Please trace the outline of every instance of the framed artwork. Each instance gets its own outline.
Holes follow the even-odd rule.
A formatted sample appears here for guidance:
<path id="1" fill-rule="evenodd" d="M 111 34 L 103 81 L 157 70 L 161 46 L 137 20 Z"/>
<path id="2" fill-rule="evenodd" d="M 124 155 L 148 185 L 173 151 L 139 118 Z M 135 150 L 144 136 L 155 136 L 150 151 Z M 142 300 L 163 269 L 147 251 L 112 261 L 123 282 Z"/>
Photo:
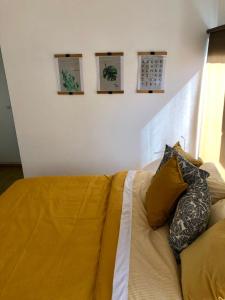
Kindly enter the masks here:
<path id="1" fill-rule="evenodd" d="M 97 71 L 98 84 L 97 91 L 98 94 L 115 94 L 124 93 L 123 88 L 123 52 L 108 52 L 104 53 L 96 53 Z"/>
<path id="2" fill-rule="evenodd" d="M 55 54 L 54 56 L 57 62 L 58 76 L 58 88 L 59 86 L 58 94 L 61 95 L 84 95 L 83 82 L 82 57 L 82 54 Z"/>
<path id="3" fill-rule="evenodd" d="M 138 52 L 138 73 L 137 92 L 140 93 L 164 93 L 165 66 L 167 52 L 165 51 L 161 51 L 163 52 Z"/>

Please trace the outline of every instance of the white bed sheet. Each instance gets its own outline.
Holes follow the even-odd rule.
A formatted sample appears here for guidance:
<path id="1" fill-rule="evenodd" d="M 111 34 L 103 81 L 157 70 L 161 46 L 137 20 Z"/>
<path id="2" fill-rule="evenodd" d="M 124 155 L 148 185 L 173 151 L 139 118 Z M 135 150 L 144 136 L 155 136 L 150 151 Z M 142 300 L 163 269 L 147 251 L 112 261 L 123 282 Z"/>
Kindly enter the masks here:
<path id="1" fill-rule="evenodd" d="M 145 171 L 136 171 L 135 173 L 129 172 L 125 184 L 124 199 L 118 246 L 116 260 L 114 275 L 113 292 L 112 300 L 182 300 L 180 281 L 179 268 L 176 263 L 174 256 L 168 242 L 168 227 L 165 226 L 153 232 L 148 223 L 144 202 L 146 191 L 151 181 L 153 174 Z"/>

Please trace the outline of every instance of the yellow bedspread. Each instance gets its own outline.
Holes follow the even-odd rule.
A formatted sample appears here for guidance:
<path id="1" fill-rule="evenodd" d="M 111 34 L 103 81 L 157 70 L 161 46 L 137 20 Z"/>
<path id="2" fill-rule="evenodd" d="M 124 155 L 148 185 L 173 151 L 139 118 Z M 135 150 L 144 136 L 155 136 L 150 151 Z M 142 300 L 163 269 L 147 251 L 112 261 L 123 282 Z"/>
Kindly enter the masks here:
<path id="1" fill-rule="evenodd" d="M 0 197 L 0 300 L 84 300 L 89 299 L 106 300 L 111 299 L 113 274 L 120 223 L 123 187 L 126 173 L 122 172 L 110 177 L 104 176 L 58 177 L 47 177 L 21 180 L 17 182 Z"/>

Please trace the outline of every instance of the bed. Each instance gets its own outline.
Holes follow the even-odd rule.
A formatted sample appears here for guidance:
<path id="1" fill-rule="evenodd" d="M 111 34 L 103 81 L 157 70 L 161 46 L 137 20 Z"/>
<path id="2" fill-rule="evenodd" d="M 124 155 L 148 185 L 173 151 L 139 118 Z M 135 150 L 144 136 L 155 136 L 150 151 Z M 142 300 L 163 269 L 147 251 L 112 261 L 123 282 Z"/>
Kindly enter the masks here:
<path id="1" fill-rule="evenodd" d="M 182 294 L 180 286 L 180 271 L 168 242 L 168 225 L 153 231 L 148 224 L 144 202 L 146 191 L 154 174 L 154 169 L 150 166 L 145 170 L 121 172 L 111 176 L 84 176 L 44 177 L 19 180 L 8 189 L 0 198 L 0 300 L 72 300 L 76 299 L 87 300 L 93 299 L 134 300 L 182 300 Z"/>

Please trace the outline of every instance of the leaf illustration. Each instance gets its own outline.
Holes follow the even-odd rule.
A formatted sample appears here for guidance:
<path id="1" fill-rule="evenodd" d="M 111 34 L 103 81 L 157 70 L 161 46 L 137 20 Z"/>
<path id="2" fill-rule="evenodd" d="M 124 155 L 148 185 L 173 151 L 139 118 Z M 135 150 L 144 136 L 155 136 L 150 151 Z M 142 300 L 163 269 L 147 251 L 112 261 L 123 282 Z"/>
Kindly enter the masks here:
<path id="1" fill-rule="evenodd" d="M 62 70 L 63 85 L 68 92 L 78 91 L 80 87 L 79 83 L 75 81 L 75 77 L 67 71 Z"/>
<path id="2" fill-rule="evenodd" d="M 116 68 L 113 66 L 112 65 L 108 66 L 105 65 L 105 68 L 103 70 L 103 76 L 106 80 L 111 81 L 115 81 L 117 78 L 118 73 Z"/>

